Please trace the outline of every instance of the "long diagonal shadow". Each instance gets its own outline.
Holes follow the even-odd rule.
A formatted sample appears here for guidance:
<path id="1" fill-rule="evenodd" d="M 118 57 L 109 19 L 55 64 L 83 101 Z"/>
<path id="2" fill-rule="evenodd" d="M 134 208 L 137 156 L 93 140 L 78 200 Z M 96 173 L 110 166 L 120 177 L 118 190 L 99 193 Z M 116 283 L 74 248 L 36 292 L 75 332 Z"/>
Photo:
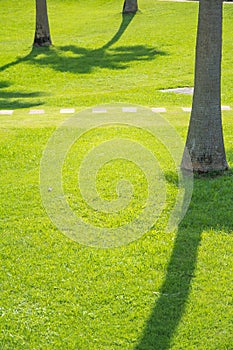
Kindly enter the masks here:
<path id="1" fill-rule="evenodd" d="M 147 322 L 142 336 L 134 350 L 167 350 L 171 348 L 171 343 L 175 332 L 182 318 L 190 292 L 192 280 L 195 275 L 195 271 L 198 253 L 198 248 L 200 244 L 203 230 L 212 228 L 218 230 L 222 229 L 229 234 L 233 231 L 233 219 L 229 203 L 232 193 L 228 190 L 232 183 L 233 172 L 224 175 L 224 179 L 221 177 L 213 179 L 201 179 L 195 180 L 193 196 L 189 210 L 179 228 L 177 234 L 174 244 L 173 251 L 169 262 L 165 279 L 158 294 L 155 302 L 155 306 Z M 215 194 L 214 198 L 210 197 L 211 192 Z M 216 192 L 216 188 L 220 189 Z"/>
<path id="2" fill-rule="evenodd" d="M 12 62 L 0 67 L 0 72 L 11 67 L 24 62 L 48 66 L 58 71 L 84 74 L 91 73 L 94 68 L 104 68 L 114 70 L 122 70 L 128 68 L 129 64 L 134 61 L 146 61 L 153 60 L 158 55 L 165 55 L 166 53 L 144 45 L 124 46 L 112 48 L 113 45 L 118 42 L 132 21 L 135 15 L 133 14 L 124 14 L 119 28 L 115 35 L 105 44 L 101 48 L 95 49 L 90 49 L 73 45 L 59 47 L 33 48 L 29 54 Z"/>
<path id="3" fill-rule="evenodd" d="M 131 22 L 134 19 L 135 15 L 136 14 L 122 14 L 122 21 L 120 26 L 117 32 L 116 33 L 109 42 L 108 42 L 101 48 L 104 50 L 108 48 L 117 42 L 121 37 L 124 33 Z"/>

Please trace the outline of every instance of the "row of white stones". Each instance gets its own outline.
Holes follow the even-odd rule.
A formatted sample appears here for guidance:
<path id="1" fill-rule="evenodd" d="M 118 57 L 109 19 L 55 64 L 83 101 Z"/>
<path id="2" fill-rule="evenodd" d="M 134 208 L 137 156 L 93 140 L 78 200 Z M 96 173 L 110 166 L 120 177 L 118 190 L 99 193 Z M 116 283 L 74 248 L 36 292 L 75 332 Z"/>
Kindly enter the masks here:
<path id="1" fill-rule="evenodd" d="M 123 107 L 122 110 L 123 113 L 136 113 L 137 111 L 137 107 Z M 60 109 L 60 114 L 73 114 L 75 113 L 75 109 L 73 108 L 62 108 L 64 109 Z M 151 108 L 152 112 L 157 113 L 163 113 L 167 112 L 166 108 Z M 41 109 L 37 109 L 35 110 L 31 110 L 30 109 L 29 114 L 45 114 L 45 110 Z M 94 113 L 107 113 L 107 109 L 103 108 L 93 108 L 92 111 Z M 0 115 L 12 115 L 14 112 L 14 110 L 0 110 Z M 181 107 L 184 112 L 191 112 L 191 108 L 183 107 Z M 229 106 L 222 106 L 221 109 L 224 110 L 231 110 L 231 107 Z"/>

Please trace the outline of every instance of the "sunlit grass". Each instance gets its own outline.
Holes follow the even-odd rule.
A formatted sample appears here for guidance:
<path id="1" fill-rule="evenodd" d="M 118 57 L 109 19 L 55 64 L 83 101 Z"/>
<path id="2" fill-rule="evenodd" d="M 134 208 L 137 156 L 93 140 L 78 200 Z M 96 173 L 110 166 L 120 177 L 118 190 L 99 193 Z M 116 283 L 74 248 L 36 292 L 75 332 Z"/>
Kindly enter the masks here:
<path id="1" fill-rule="evenodd" d="M 51 31 L 54 48 L 35 50 L 30 54 L 34 31 L 34 4 L 27 0 L 20 3 L 12 0 L 1 2 L 0 53 L 0 109 L 15 109 L 13 116 L 0 116 L 1 190 L 0 222 L 1 236 L 1 257 L 0 348 L 4 350 L 46 349 L 103 350 L 127 349 L 136 350 L 204 350 L 230 350 L 232 346 L 232 242 L 233 217 L 232 212 L 232 170 L 220 177 L 195 179 L 193 196 L 187 215 L 175 232 L 167 232 L 165 228 L 177 193 L 177 175 L 171 157 L 163 145 L 145 131 L 123 126 L 98 128 L 87 132 L 70 150 L 63 168 L 63 186 L 66 197 L 72 209 L 86 220 L 101 226 L 114 227 L 130 220 L 143 209 L 148 189 L 144 174 L 135 165 L 123 160 L 109 162 L 99 171 L 96 184 L 100 195 L 105 200 L 117 198 L 116 183 L 124 177 L 134 184 L 134 195 L 126 211 L 120 212 L 120 216 L 103 214 L 92 210 L 82 199 L 78 186 L 78 169 L 86 153 L 102 142 L 119 136 L 139 142 L 151 151 L 159 161 L 166 177 L 167 202 L 155 226 L 140 239 L 128 245 L 110 249 L 87 247 L 71 240 L 61 233 L 49 219 L 43 206 L 40 194 L 40 161 L 48 140 L 58 125 L 67 117 L 58 113 L 61 107 L 74 107 L 77 112 L 89 106 L 120 102 L 168 108 L 164 116 L 176 129 L 179 135 L 185 140 L 189 116 L 179 107 L 191 105 L 191 96 L 161 93 L 159 89 L 188 86 L 193 86 L 193 74 L 196 26 L 197 22 L 197 3 L 183 3 L 140 1 L 141 12 L 134 17 L 122 35 L 112 46 L 106 48 L 106 44 L 113 38 L 121 24 L 121 2 L 114 0 L 62 1 L 48 0 Z M 223 104 L 233 106 L 232 89 L 232 32 L 233 6 L 226 4 L 224 11 L 223 93 Z M 231 168 L 233 164 L 232 140 L 233 126 L 233 111 L 224 111 L 223 118 L 227 157 Z M 44 115 L 28 115 L 29 108 L 45 109 Z"/>

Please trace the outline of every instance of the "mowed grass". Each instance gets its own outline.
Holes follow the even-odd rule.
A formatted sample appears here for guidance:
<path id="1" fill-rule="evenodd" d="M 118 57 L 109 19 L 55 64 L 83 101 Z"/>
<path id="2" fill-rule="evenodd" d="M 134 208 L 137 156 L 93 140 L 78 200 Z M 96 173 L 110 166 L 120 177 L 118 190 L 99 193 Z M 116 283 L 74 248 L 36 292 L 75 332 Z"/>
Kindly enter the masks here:
<path id="1" fill-rule="evenodd" d="M 177 175 L 171 156 L 161 144 L 143 129 L 121 126 L 112 128 L 108 126 L 87 132 L 72 148 L 64 165 L 64 189 L 67 200 L 74 211 L 93 223 L 107 227 L 130 221 L 145 205 L 147 184 L 141 170 L 124 160 L 110 162 L 98 173 L 97 188 L 103 199 L 116 199 L 116 184 L 118 179 L 127 178 L 134 186 L 134 196 L 128 208 L 117 217 L 94 211 L 83 203 L 77 185 L 77 169 L 90 148 L 112 138 L 120 137 L 135 141 L 147 147 L 160 162 L 166 179 L 167 200 L 162 212 L 154 227 L 140 239 L 127 245 L 109 249 L 89 247 L 71 240 L 61 233 L 49 219 L 43 206 L 40 194 L 40 161 L 47 143 L 56 127 L 66 118 L 58 113 L 61 107 L 74 107 L 78 111 L 90 106 L 122 102 L 154 107 L 166 107 L 168 111 L 164 116 L 185 141 L 189 116 L 179 108 L 191 106 L 191 96 L 161 93 L 160 89 L 178 87 L 193 86 L 193 73 L 198 3 L 184 3 L 140 1 L 140 12 L 130 21 L 123 23 L 119 36 L 118 30 L 122 21 L 120 1 L 67 1 L 49 0 L 48 4 L 53 47 L 49 49 L 32 49 L 35 9 L 30 1 L 13 1 L 1 1 L 0 53 L 0 109 L 15 109 L 13 116 L 0 116 L 1 188 L 0 224 L 1 228 L 1 256 L 0 349 L 71 349 L 184 350 L 188 349 L 231 350 L 233 342 L 232 268 L 233 264 L 232 170 L 221 176 L 196 178 L 190 208 L 176 231 L 167 232 L 165 228 L 177 194 Z M 233 6 L 227 3 L 224 7 L 224 29 L 222 95 L 222 103 L 233 107 L 232 88 L 232 32 Z M 225 111 L 223 118 L 228 163 L 233 166 L 232 134 L 233 130 L 233 112 Z M 29 108 L 46 110 L 44 115 L 28 115 Z"/>

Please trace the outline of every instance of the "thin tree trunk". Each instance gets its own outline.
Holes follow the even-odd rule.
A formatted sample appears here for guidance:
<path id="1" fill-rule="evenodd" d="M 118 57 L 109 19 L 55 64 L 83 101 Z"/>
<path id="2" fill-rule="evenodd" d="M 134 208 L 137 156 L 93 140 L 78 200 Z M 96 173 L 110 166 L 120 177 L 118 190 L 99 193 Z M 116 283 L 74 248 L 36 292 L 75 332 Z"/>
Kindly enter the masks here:
<path id="1" fill-rule="evenodd" d="M 186 145 L 190 155 L 194 172 L 208 172 L 226 170 L 228 166 L 226 159 L 222 129 L 221 106 L 221 66 L 222 44 L 222 0 L 200 0 L 199 5 L 198 30 L 197 33 L 196 54 L 195 73 L 194 92 L 191 115 Z M 188 168 L 185 155 L 184 153 L 181 167 L 184 169 Z"/>
<path id="2" fill-rule="evenodd" d="M 48 18 L 47 5 L 46 0 L 36 0 L 36 28 L 34 42 L 33 46 L 48 46 L 52 45 L 52 43 L 50 35 L 49 23 Z"/>
<path id="3" fill-rule="evenodd" d="M 125 0 L 124 3 L 123 9 L 123 13 L 136 13 L 138 10 L 138 5 L 137 0 Z"/>

